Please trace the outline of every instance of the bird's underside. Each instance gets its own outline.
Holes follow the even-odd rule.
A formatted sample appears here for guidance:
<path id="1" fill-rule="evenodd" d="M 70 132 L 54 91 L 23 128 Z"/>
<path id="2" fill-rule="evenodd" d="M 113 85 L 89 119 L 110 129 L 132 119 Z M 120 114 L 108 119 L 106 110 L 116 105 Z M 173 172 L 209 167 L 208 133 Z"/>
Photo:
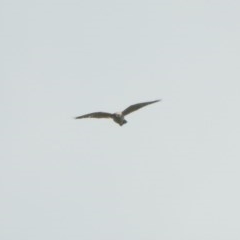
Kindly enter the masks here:
<path id="1" fill-rule="evenodd" d="M 121 126 L 127 123 L 127 122 L 124 117 L 125 116 L 137 110 L 150 104 L 152 104 L 160 101 L 162 100 L 156 100 L 154 101 L 139 103 L 132 105 L 131 105 L 121 112 L 114 113 L 100 112 L 95 112 L 79 116 L 74 119 L 92 118 L 111 118 L 115 122 Z"/>

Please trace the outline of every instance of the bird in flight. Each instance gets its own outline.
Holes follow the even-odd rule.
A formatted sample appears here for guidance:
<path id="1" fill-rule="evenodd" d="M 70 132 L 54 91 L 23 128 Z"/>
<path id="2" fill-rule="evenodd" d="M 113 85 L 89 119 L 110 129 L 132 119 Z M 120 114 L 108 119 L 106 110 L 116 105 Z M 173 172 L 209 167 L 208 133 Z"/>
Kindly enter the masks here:
<path id="1" fill-rule="evenodd" d="M 139 103 L 132 105 L 131 105 L 121 112 L 112 113 L 102 112 L 95 112 L 91 113 L 76 117 L 75 119 L 92 118 L 111 118 L 115 122 L 121 126 L 127 123 L 127 122 L 124 117 L 129 114 L 137 110 L 150 104 L 152 104 L 161 101 L 161 99 L 157 100 L 148 102 Z"/>

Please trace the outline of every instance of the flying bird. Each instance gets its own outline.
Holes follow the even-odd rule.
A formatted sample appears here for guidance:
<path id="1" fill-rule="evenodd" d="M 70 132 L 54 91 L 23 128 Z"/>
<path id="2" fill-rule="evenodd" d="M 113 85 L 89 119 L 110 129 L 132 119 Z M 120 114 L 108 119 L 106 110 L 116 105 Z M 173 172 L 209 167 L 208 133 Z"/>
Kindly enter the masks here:
<path id="1" fill-rule="evenodd" d="M 111 118 L 115 122 L 121 126 L 127 123 L 127 122 L 124 117 L 129 114 L 137 110 L 150 104 L 152 104 L 161 101 L 161 99 L 157 100 L 148 102 L 139 103 L 132 105 L 131 105 L 121 112 L 112 113 L 102 112 L 95 112 L 91 113 L 76 117 L 75 119 L 92 118 Z"/>

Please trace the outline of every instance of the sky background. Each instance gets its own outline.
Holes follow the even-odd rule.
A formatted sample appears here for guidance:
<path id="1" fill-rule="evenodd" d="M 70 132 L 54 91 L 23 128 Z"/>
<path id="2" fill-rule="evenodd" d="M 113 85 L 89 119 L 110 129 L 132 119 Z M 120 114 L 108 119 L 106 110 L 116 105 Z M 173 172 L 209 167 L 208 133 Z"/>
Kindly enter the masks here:
<path id="1" fill-rule="evenodd" d="M 7 240 L 146 240 L 214 240 L 240 240 L 240 235 L 240 147 L 240 110 L 240 1 L 206 0 L 187 1 L 97 0 L 47 0 L 35 1 L 1 0 L 0 5 L 0 62 L 2 67 L 0 73 L 1 144 L 0 159 L 0 240 Z M 134 103 L 159 99 L 164 100 L 127 116 L 128 123 L 122 127 L 109 120 L 73 120 L 75 116 L 96 111 L 116 112 Z"/>

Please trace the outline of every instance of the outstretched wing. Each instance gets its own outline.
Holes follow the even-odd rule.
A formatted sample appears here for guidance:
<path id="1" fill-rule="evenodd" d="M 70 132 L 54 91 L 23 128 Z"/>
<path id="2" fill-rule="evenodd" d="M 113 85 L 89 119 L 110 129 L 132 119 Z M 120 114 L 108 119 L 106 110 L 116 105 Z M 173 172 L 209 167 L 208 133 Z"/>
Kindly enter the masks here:
<path id="1" fill-rule="evenodd" d="M 112 118 L 112 114 L 111 113 L 101 112 L 93 112 L 95 113 L 91 113 L 76 117 L 75 119 L 90 118 Z"/>
<path id="2" fill-rule="evenodd" d="M 137 110 L 150 104 L 151 104 L 161 101 L 159 100 L 154 100 L 156 101 L 145 102 L 132 105 L 125 109 L 122 113 L 124 116 L 129 114 Z"/>

